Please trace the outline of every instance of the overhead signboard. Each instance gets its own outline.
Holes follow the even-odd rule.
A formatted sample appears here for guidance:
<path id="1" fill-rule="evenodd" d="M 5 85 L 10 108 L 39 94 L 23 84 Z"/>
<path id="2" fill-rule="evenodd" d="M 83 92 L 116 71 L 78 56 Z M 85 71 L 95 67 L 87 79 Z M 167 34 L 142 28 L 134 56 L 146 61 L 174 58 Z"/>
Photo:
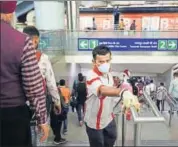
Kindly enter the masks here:
<path id="1" fill-rule="evenodd" d="M 50 37 L 41 37 L 40 40 L 39 45 L 39 49 L 43 49 L 41 50 L 46 49 L 48 48 L 50 43 L 49 38 Z"/>
<path id="2" fill-rule="evenodd" d="M 178 39 L 176 38 L 170 38 L 172 39 L 164 38 L 155 39 L 147 38 L 142 39 L 140 38 L 119 38 L 121 39 L 113 38 L 79 38 L 78 41 L 78 50 L 81 51 L 89 51 L 93 50 L 96 46 L 101 45 L 105 45 L 109 47 L 112 51 L 178 51 Z"/>

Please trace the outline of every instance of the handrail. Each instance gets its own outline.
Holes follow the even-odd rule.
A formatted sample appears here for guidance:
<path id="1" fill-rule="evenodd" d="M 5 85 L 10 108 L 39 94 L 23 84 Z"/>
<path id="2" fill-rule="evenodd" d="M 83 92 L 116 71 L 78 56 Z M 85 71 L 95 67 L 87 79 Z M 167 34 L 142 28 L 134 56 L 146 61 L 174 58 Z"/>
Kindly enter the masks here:
<path id="1" fill-rule="evenodd" d="M 153 30 L 148 31 L 136 30 L 134 30 L 134 32 L 138 33 L 136 32 L 143 33 L 141 32 L 146 33 L 144 32 L 153 33 L 159 33 L 170 32 L 174 32 L 178 31 L 177 29 L 173 30 L 165 30 L 151 31 Z M 89 30 L 92 32 L 128 32 L 128 31 L 132 32 L 133 30 Z M 86 32 L 88 30 L 80 30 L 82 29 L 76 30 L 71 30 L 67 29 L 63 31 L 70 32 L 80 32 L 78 33 L 82 32 Z"/>
<path id="2" fill-rule="evenodd" d="M 165 120 L 163 116 L 161 114 L 156 107 L 156 106 L 152 101 L 150 97 L 149 99 L 149 96 L 145 93 L 144 92 L 144 96 L 148 103 L 149 103 L 150 107 L 152 110 L 155 116 L 156 117 L 139 117 L 137 112 L 136 111 L 134 107 L 131 107 L 131 111 L 133 118 L 134 122 L 137 123 L 141 123 L 156 122 L 164 122 Z"/>
<path id="3" fill-rule="evenodd" d="M 152 101 L 150 97 L 144 92 L 143 93 L 146 100 L 149 104 L 151 109 L 155 116 L 153 117 L 140 117 L 137 112 L 135 108 L 134 107 L 130 107 L 132 108 L 130 109 L 133 117 L 134 125 L 134 146 L 138 146 L 140 145 L 141 131 L 141 124 L 146 123 L 161 123 L 165 122 L 165 119 L 161 114 L 156 107 L 156 106 Z"/>
<path id="4" fill-rule="evenodd" d="M 172 121 L 173 112 L 176 107 L 178 107 L 178 105 L 177 101 L 170 96 L 168 92 L 167 95 L 167 96 L 166 100 L 170 107 L 169 116 L 169 127 L 171 127 Z"/>

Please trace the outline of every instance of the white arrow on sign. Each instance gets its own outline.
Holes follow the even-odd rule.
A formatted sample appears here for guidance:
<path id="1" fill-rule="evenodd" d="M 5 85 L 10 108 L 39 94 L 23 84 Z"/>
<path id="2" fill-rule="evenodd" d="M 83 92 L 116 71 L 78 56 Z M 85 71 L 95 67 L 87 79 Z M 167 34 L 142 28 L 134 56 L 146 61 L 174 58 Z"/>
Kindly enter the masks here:
<path id="1" fill-rule="evenodd" d="M 80 44 L 80 45 L 82 48 L 86 48 L 88 45 L 89 44 L 85 41 L 82 41 Z"/>
<path id="2" fill-rule="evenodd" d="M 42 48 L 45 48 L 47 44 L 46 43 L 43 39 L 40 43 L 41 46 L 42 44 Z"/>
<path id="3" fill-rule="evenodd" d="M 175 48 L 176 47 L 176 43 L 173 41 L 172 40 L 170 44 L 169 42 L 169 46 L 172 48 Z"/>

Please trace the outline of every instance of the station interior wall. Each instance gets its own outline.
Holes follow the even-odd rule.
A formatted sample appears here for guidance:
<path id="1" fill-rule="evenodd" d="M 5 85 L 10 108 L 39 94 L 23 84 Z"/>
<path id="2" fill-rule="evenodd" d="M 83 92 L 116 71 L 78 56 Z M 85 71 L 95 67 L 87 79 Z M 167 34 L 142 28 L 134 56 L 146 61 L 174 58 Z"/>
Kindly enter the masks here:
<path id="1" fill-rule="evenodd" d="M 81 64 L 72 63 L 58 62 L 54 64 L 53 63 L 53 68 L 55 76 L 57 82 L 61 79 L 65 79 L 66 81 L 67 86 L 71 89 L 74 81 L 77 77 L 78 73 L 80 73 L 81 72 L 85 77 L 89 69 L 85 68 L 81 68 L 80 65 Z M 157 86 L 161 85 L 160 84 L 160 82 L 164 82 L 166 88 L 170 88 L 169 87 L 172 77 L 172 68 L 161 74 L 145 74 L 144 72 L 143 76 L 151 77 L 156 85 Z M 141 76 L 141 73 L 133 73 L 136 77 L 137 75 Z"/>

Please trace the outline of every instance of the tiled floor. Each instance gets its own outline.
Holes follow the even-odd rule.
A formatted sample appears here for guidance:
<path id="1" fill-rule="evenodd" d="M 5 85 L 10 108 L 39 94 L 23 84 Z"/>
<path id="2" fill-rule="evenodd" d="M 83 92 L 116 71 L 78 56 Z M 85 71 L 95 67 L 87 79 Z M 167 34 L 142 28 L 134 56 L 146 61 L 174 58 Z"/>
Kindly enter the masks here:
<path id="1" fill-rule="evenodd" d="M 176 114 L 174 114 L 171 127 L 169 127 L 168 122 L 169 115 L 167 111 L 163 112 L 163 114 L 164 118 L 165 116 L 166 122 L 161 124 L 160 123 L 156 123 L 152 124 L 151 123 L 147 124 L 142 124 L 141 127 L 141 145 L 147 146 L 145 145 L 152 146 L 150 145 L 159 146 L 174 146 L 178 145 L 178 115 Z M 69 114 L 68 121 L 68 131 L 67 135 L 63 136 L 65 138 L 68 140 L 68 143 L 64 145 L 67 146 L 86 146 L 88 145 L 88 141 L 87 136 L 85 130 L 85 126 L 81 127 L 78 124 L 77 118 L 77 114 L 75 113 L 70 112 Z M 133 123 L 134 122 L 130 121 L 126 123 L 126 143 L 124 143 L 128 146 L 131 145 L 132 147 L 133 143 Z M 119 132 L 118 137 L 119 135 L 119 140 L 121 140 L 121 117 L 119 120 Z M 51 145 L 53 144 L 53 136 L 51 135 L 48 141 L 48 144 Z M 143 111 L 141 112 L 145 115 L 151 115 L 151 112 L 147 112 Z M 118 142 L 121 143 L 121 141 Z"/>

